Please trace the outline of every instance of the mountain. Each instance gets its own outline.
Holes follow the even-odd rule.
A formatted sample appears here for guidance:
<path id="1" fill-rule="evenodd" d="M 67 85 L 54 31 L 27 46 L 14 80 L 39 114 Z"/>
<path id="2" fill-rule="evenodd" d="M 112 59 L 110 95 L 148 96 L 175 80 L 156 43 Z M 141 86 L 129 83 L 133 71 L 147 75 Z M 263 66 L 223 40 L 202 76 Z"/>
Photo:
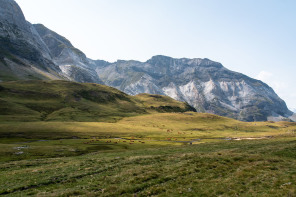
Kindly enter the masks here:
<path id="1" fill-rule="evenodd" d="M 193 59 L 183 58 L 179 59 L 158 55 L 145 62 L 119 60 L 113 64 L 102 60 L 91 60 L 81 51 L 73 46 L 69 40 L 40 24 L 33 25 L 26 21 L 22 11 L 14 0 L 0 0 L 0 81 L 36 79 L 59 79 L 80 82 L 86 82 L 104 84 L 114 87 L 130 95 L 136 95 L 142 93 L 165 95 L 180 101 L 185 101 L 198 111 L 212 113 L 245 121 L 286 120 L 296 120 L 295 116 L 287 107 L 285 103 L 269 86 L 264 83 L 237 72 L 230 71 L 221 64 L 210 60 L 197 58 Z"/>
<path id="2" fill-rule="evenodd" d="M 38 34 L 33 25 L 26 21 L 24 16 L 19 6 L 12 0 L 0 0 L 0 71 L 0 79 L 3 80 L 28 79 L 62 79 L 63 77 L 59 75 L 60 69 L 51 60 L 51 56 L 49 50 Z"/>
<path id="3" fill-rule="evenodd" d="M 62 75 L 66 77 L 69 81 L 87 82 L 91 82 L 103 84 L 103 83 L 99 78 L 94 69 L 97 65 L 98 62 L 92 60 L 86 57 L 86 55 L 78 49 L 74 47 L 67 39 L 50 30 L 41 24 L 33 25 L 36 30 L 48 48 L 52 57 L 53 62 L 58 65 L 62 72 Z"/>
<path id="4" fill-rule="evenodd" d="M 240 120 L 251 121 L 263 121 L 268 119 L 272 120 L 291 116 L 293 114 L 288 109 L 284 101 L 277 96 L 273 89 L 264 83 L 239 73 L 228 70 L 219 63 L 206 59 L 199 59 L 201 58 L 191 59 L 184 58 L 178 59 L 160 55 L 153 57 L 149 60 L 145 62 L 131 61 L 118 61 L 105 67 L 97 67 L 96 72 L 106 85 L 114 87 L 127 93 L 133 95 L 143 92 L 155 94 L 167 95 L 177 100 L 185 101 L 197 109 L 197 111 L 212 113 L 233 118 Z"/>
<path id="5" fill-rule="evenodd" d="M 113 122 L 124 117 L 142 114 L 168 112 L 178 112 L 193 111 L 196 110 L 186 103 L 177 101 L 167 96 L 144 94 L 133 96 L 128 95 L 116 89 L 104 85 L 89 83 L 80 83 L 65 81 L 47 81 L 29 80 L 27 81 L 22 81 L 4 82 L 0 83 L 0 121 L 86 121 L 90 122 L 95 121 L 104 121 Z"/>
<path id="6" fill-rule="evenodd" d="M 65 38 L 48 29 L 42 25 L 38 24 L 34 25 L 30 24 L 25 18 L 18 4 L 13 0 L 0 0 L 0 80 L 4 81 L 15 80 L 38 79 L 63 79 L 72 81 L 85 82 L 103 83 L 95 73 L 94 69 L 92 69 L 98 62 L 99 66 L 101 62 L 90 60 L 79 50 L 72 46 L 72 44 Z"/>

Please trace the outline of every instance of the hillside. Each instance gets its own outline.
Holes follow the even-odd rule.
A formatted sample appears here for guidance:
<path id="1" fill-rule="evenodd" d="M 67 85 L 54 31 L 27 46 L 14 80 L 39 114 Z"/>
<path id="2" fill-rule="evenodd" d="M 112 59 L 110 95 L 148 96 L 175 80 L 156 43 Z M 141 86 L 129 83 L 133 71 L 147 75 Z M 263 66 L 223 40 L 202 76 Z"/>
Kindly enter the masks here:
<path id="1" fill-rule="evenodd" d="M 195 110 L 187 104 L 174 100 L 169 97 L 163 96 L 144 94 L 136 96 L 130 96 L 114 88 L 102 85 L 96 84 L 79 83 L 66 81 L 33 81 L 4 82 L 0 83 L 0 121 L 109 121 L 114 122 L 123 117 L 156 112 L 181 112 Z"/>
<path id="2" fill-rule="evenodd" d="M 39 79 L 44 80 L 66 80 L 78 82 L 85 82 L 103 84 L 116 88 L 130 95 L 136 95 L 142 93 L 165 95 L 177 100 L 186 102 L 200 112 L 212 113 L 245 121 L 262 121 L 271 120 L 275 121 L 288 120 L 296 120 L 294 115 L 287 107 L 284 101 L 266 84 L 242 74 L 228 70 L 220 63 L 204 58 L 183 58 L 179 59 L 160 55 L 155 56 L 145 62 L 120 60 L 112 63 L 101 60 L 93 60 L 89 58 L 80 50 L 74 47 L 68 39 L 40 24 L 30 24 L 15 1 L 11 0 L 0 0 L 0 81 L 29 80 Z"/>
<path id="3" fill-rule="evenodd" d="M 47 47 L 38 34 L 32 24 L 27 21 L 21 9 L 14 0 L 0 0 L 0 81 L 33 79 L 65 79 L 61 74 L 60 76 L 61 71 L 57 65 L 52 61 L 50 52 Z"/>

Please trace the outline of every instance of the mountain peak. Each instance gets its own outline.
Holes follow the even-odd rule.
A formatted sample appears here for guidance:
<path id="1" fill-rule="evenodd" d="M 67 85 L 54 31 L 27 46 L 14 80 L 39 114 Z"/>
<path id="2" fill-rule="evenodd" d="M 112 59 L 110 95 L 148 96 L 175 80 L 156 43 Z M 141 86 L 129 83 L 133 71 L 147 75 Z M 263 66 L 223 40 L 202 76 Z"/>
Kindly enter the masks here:
<path id="1" fill-rule="evenodd" d="M 14 0 L 0 0 L 0 21 L 2 25 L 6 23 L 7 24 L 12 24 L 19 28 L 24 30 L 29 31 L 29 29 L 26 23 L 27 23 L 24 15 L 21 9 L 18 5 Z"/>
<path id="2" fill-rule="evenodd" d="M 150 60 L 160 60 L 163 59 L 161 60 L 168 59 L 166 60 L 170 59 L 174 59 L 172 57 L 163 55 L 154 55 L 156 56 L 152 56 Z"/>
<path id="3" fill-rule="evenodd" d="M 42 24 L 35 24 L 33 25 L 38 32 L 41 37 L 53 37 L 69 47 L 73 47 L 73 46 L 69 40 L 53 31 L 49 29 L 45 26 Z"/>
<path id="4" fill-rule="evenodd" d="M 159 66 L 166 67 L 170 65 L 172 66 L 181 65 L 189 65 L 203 67 L 208 67 L 223 68 L 223 66 L 222 64 L 211 60 L 207 58 L 192 58 L 194 59 L 186 58 L 174 58 L 167 56 L 161 55 L 158 55 L 154 56 L 150 59 L 145 62 L 147 63 Z"/>
<path id="5" fill-rule="evenodd" d="M 158 55 L 154 56 L 150 59 L 145 62 L 153 65 L 158 65 L 162 66 L 171 64 L 174 59 L 172 57 L 161 55 Z"/>

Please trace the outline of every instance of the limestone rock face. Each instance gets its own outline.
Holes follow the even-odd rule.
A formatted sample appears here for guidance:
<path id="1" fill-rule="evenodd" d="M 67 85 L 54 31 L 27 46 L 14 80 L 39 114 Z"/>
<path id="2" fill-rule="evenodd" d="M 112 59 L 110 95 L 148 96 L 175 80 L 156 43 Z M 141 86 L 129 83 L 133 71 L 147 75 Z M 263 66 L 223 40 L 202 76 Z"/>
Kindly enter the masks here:
<path id="1" fill-rule="evenodd" d="M 29 32 L 30 32 L 29 26 L 25 23 L 27 23 L 21 9 L 15 1 L 9 0 L 1 0 L 0 3 L 1 3 L 0 12 L 0 16 L 2 23 L 6 23 L 12 25 L 13 25 L 24 31 Z M 8 31 L 7 33 L 9 33 Z"/>
<path id="2" fill-rule="evenodd" d="M 103 83 L 99 78 L 94 69 L 96 62 L 92 60 L 87 58 L 85 54 L 81 51 L 73 46 L 70 41 L 56 33 L 50 30 L 41 24 L 36 24 L 34 26 L 40 36 L 48 48 L 52 57 L 53 62 L 58 65 L 62 72 L 62 75 L 66 77 L 68 80 L 82 82 L 91 82 L 103 84 Z"/>
<path id="3" fill-rule="evenodd" d="M 33 25 L 27 22 L 20 8 L 14 0 L 0 0 L 0 70 L 5 76 L 0 75 L 1 78 L 9 77 L 13 79 L 33 79 L 37 78 L 42 79 L 58 79 L 63 78 L 59 75 L 60 69 L 51 60 L 51 56 L 47 47 L 38 34 Z"/>
<path id="4" fill-rule="evenodd" d="M 19 48 L 23 47 L 32 48 L 31 51 L 36 50 L 45 58 L 50 59 L 51 57 L 48 48 L 39 36 L 34 27 L 28 22 L 26 20 L 20 8 L 16 2 L 12 0 L 0 0 L 0 35 L 2 40 L 6 40 L 8 44 L 9 43 L 18 45 L 14 47 L 19 47 Z M 19 54 L 24 56 L 27 54 Z M 7 48 L 10 46 L 6 46 Z M 33 54 L 30 55 L 34 56 Z"/>
<path id="5" fill-rule="evenodd" d="M 17 3 L 13 0 L 0 0 L 0 74 L 0 80 L 4 81 L 9 80 L 36 79 L 59 79 L 83 82 L 103 83 L 98 77 L 93 67 L 97 66 L 96 61 L 90 60 L 79 50 L 73 47 L 71 43 L 67 39 L 48 29 L 41 24 L 33 25 L 26 21 L 25 17 Z"/>
<path id="6" fill-rule="evenodd" d="M 284 101 L 277 96 L 273 89 L 261 81 L 253 79 L 245 75 L 235 72 L 229 70 L 219 63 L 206 59 L 189 59 L 185 58 L 179 59 L 163 56 L 155 56 L 146 62 L 128 61 L 119 61 L 104 67 L 99 67 L 95 70 L 106 85 L 112 86 L 132 95 L 143 93 L 158 94 L 167 95 L 177 100 L 184 101 L 195 107 L 197 111 L 212 113 L 246 121 L 262 121 L 278 117 L 278 119 L 284 119 L 292 116 L 292 112 L 288 110 Z"/>

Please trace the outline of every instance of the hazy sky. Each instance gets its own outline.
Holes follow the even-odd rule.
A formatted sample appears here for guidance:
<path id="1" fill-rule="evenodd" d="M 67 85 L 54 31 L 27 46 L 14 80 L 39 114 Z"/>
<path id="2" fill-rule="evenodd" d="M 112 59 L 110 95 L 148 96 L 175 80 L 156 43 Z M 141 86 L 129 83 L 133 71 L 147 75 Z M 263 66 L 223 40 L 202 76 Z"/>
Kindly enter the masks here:
<path id="1" fill-rule="evenodd" d="M 196 57 L 205 58 L 220 62 L 226 67 L 230 69 L 264 81 L 274 89 L 279 96 L 285 100 L 290 109 L 296 108 L 296 11 L 296 0 L 290 0 L 151 0 L 16 0 L 21 7 L 27 20 L 33 23 L 41 23 L 70 40 L 74 46 L 80 49 L 89 57 L 93 59 L 103 59 L 111 62 L 120 59 L 126 60 L 131 59 L 145 61 L 155 55 L 160 54 L 178 58 L 185 57 L 192 58 Z"/>

